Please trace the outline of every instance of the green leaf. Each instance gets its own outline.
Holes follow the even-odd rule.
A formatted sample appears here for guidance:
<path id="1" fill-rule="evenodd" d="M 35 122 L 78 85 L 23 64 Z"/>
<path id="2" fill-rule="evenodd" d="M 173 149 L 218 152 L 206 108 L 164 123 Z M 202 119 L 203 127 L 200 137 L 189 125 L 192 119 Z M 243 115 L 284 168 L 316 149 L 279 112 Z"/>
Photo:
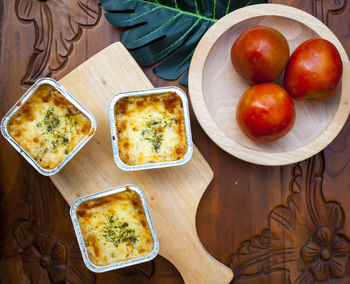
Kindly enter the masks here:
<path id="1" fill-rule="evenodd" d="M 100 0 L 100 3 L 107 12 L 105 14 L 106 19 L 112 24 L 119 27 L 128 27 L 129 29 L 121 34 L 121 42 L 128 48 L 135 59 L 140 65 L 149 66 L 161 61 L 153 70 L 159 77 L 169 80 L 176 80 L 183 74 L 180 83 L 187 85 L 188 77 L 188 70 L 193 53 L 200 39 L 207 30 L 221 17 L 234 10 L 248 5 L 267 2 L 267 0 L 152 0 Z"/>

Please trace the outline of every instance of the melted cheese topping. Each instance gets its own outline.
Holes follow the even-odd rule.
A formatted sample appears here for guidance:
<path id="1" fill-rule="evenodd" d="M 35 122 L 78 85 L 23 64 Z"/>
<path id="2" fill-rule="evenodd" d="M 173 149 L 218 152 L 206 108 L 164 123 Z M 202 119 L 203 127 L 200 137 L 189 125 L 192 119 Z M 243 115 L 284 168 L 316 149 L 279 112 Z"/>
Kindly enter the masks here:
<path id="1" fill-rule="evenodd" d="M 46 169 L 52 169 L 58 166 L 62 161 L 86 135 L 88 135 L 91 129 L 91 124 L 89 119 L 76 108 L 57 90 L 53 86 L 46 85 L 40 85 L 34 93 L 11 118 L 8 124 L 8 132 L 17 143 L 42 167 Z"/>
<path id="2" fill-rule="evenodd" d="M 134 192 L 127 188 L 127 190 L 116 194 L 84 202 L 80 204 L 76 212 L 87 250 L 89 258 L 94 264 L 102 266 L 135 258 L 145 256 L 153 250 L 153 240 L 147 222 L 140 197 Z"/>
<path id="3" fill-rule="evenodd" d="M 183 158 L 187 151 L 187 144 L 183 109 L 181 98 L 175 93 L 163 93 L 163 94 L 129 97 L 123 98 L 117 101 L 115 108 L 116 126 L 118 138 L 118 145 L 120 158 L 126 164 L 131 165 L 135 165 L 178 160 Z"/>

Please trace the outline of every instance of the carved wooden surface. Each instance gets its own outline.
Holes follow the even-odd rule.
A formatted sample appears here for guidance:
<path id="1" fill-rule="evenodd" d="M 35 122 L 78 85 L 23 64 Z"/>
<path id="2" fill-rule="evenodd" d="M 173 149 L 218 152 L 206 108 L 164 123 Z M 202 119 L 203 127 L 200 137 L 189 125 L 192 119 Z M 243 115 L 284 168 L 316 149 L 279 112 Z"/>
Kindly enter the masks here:
<path id="1" fill-rule="evenodd" d="M 192 113 L 191 120 L 194 142 L 213 169 L 215 176 L 202 199 L 197 214 L 197 230 L 204 247 L 216 258 L 232 268 L 236 276 L 234 283 L 350 283 L 349 267 L 350 207 L 350 124 L 349 120 L 336 140 L 320 154 L 306 161 L 285 167 L 267 167 L 254 165 L 238 160 L 219 149 L 204 133 Z M 152 262 L 122 270 L 99 274 L 94 274 L 87 270 L 82 261 L 70 220 L 68 206 L 48 178 L 40 175 L 1 137 L 0 142 L 0 236 L 0 283 L 183 283 L 182 278 L 172 264 L 160 256 Z M 1 93 L 0 116 L 2 117 L 33 81 L 42 76 L 50 76 L 58 80 L 100 50 L 119 39 L 120 31 L 106 22 L 96 0 L 0 0 L 0 80 Z M 328 25 L 339 38 L 346 50 L 350 55 L 350 6 L 348 0 L 274 0 L 270 2 L 286 4 L 300 8 L 314 15 Z M 144 68 L 146 73 L 154 85 L 159 86 L 179 84 L 162 80 L 156 77 L 149 68 Z"/>
<path id="2" fill-rule="evenodd" d="M 287 187 L 288 195 L 284 202 L 269 212 L 267 219 L 267 227 L 262 229 L 261 233 L 243 242 L 236 252 L 231 257 L 229 263 L 236 276 L 234 282 L 240 282 L 240 280 L 255 278 L 260 275 L 273 273 L 277 271 L 285 273 L 285 280 L 294 283 L 312 283 L 316 281 L 339 279 L 350 281 L 348 261 L 349 261 L 350 243 L 348 238 L 344 233 L 345 216 L 342 205 L 336 201 L 326 200 L 323 191 L 323 183 L 325 168 L 325 162 L 322 152 L 306 161 L 292 166 Z"/>

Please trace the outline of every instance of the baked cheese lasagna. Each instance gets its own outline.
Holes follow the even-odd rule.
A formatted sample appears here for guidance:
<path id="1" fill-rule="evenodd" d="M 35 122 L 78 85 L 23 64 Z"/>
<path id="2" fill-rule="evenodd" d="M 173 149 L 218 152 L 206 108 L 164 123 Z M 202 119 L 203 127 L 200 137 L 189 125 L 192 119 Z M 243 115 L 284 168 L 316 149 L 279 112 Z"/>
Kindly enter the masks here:
<path id="1" fill-rule="evenodd" d="M 181 98 L 174 92 L 169 92 L 160 94 L 125 97 L 118 100 L 115 106 L 115 114 L 119 153 L 120 158 L 126 165 L 137 165 L 178 160 L 184 158 L 187 151 L 187 143 L 183 107 Z"/>
<path id="2" fill-rule="evenodd" d="M 139 257 L 144 257 L 153 251 L 153 239 L 147 221 L 139 195 L 127 187 L 126 190 L 115 194 L 96 199 L 83 202 L 77 208 L 76 213 L 83 237 L 89 258 L 95 265 L 103 266 Z"/>
<path id="3" fill-rule="evenodd" d="M 10 119 L 7 126 L 9 135 L 44 169 L 52 169 L 58 166 L 67 155 L 92 131 L 90 120 L 74 106 L 55 88 L 47 84 L 43 84 L 38 87 L 33 94 Z"/>

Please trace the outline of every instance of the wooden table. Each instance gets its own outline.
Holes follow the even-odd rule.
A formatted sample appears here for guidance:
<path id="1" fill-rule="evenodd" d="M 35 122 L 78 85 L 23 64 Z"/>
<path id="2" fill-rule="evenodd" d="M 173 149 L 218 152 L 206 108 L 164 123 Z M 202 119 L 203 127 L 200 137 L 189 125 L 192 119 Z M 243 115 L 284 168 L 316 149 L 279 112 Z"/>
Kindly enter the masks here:
<path id="1" fill-rule="evenodd" d="M 337 279 L 342 283 L 350 283 L 350 226 L 347 218 L 350 214 L 350 122 L 347 122 L 340 134 L 324 151 L 310 159 L 294 165 L 279 167 L 267 167 L 250 164 L 230 156 L 215 145 L 202 130 L 192 112 L 191 116 L 193 140 L 214 171 L 214 178 L 203 197 L 197 213 L 197 229 L 199 237 L 210 254 L 233 270 L 236 277 L 233 282 L 256 283 L 312 283 L 316 280 L 328 280 L 332 284 Z M 69 207 L 52 183 L 49 178 L 39 175 L 1 136 L 0 141 L 0 242 L 0 283 L 183 283 L 181 276 L 171 263 L 159 256 L 152 262 L 121 270 L 95 275 L 84 266 L 69 217 Z M 50 76 L 58 80 L 96 53 L 112 43 L 119 40 L 120 30 L 107 23 L 96 1 L 63 0 L 59 1 L 19 0 L 0 0 L 1 105 L 0 112 L 1 118 L 33 81 L 43 76 Z M 349 1 L 313 0 L 275 0 L 270 2 L 285 4 L 300 8 L 314 15 L 326 24 L 339 38 L 346 50 L 350 55 L 350 10 Z M 175 82 L 164 81 L 155 76 L 150 68 L 143 68 L 148 77 L 155 86 L 177 85 L 187 92 L 186 88 Z M 89 15 L 84 7 L 80 3 L 88 3 Z"/>

